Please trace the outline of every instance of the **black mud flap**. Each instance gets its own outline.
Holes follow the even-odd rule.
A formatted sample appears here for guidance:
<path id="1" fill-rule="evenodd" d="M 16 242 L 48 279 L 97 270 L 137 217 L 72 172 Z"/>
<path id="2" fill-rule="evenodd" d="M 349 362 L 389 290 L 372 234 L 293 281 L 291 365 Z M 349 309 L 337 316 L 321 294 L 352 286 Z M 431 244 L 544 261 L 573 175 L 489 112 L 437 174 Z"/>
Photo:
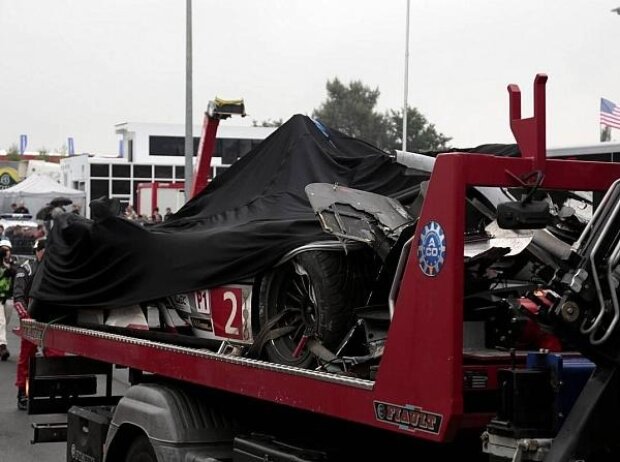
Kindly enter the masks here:
<path id="1" fill-rule="evenodd" d="M 328 461 L 328 457 L 326 453 L 319 451 L 306 449 L 281 442 L 270 436 L 264 435 L 253 434 L 246 437 L 235 437 L 233 445 L 233 462 L 257 462 L 261 461 L 278 462 L 317 462 Z"/>
<path id="2" fill-rule="evenodd" d="M 103 462 L 104 458 L 104 445 L 114 410 L 114 406 L 106 406 L 80 407 L 74 406 L 69 410 L 68 417 L 67 462 L 79 462 L 83 461 L 96 462 Z"/>

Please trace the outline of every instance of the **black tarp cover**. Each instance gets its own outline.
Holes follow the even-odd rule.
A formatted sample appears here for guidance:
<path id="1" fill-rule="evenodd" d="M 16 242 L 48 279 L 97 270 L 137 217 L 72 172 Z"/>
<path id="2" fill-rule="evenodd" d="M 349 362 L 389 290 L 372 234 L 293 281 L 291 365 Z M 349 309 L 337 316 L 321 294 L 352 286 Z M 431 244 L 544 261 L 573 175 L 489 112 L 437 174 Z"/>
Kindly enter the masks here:
<path id="1" fill-rule="evenodd" d="M 420 153 L 430 156 L 435 157 L 440 154 L 445 153 L 455 153 L 460 152 L 465 153 L 488 154 L 505 157 L 520 157 L 520 147 L 516 144 L 502 144 L 494 143 L 492 144 L 485 144 L 472 148 L 452 148 L 436 151 L 423 151 Z"/>
<path id="2" fill-rule="evenodd" d="M 287 252 L 301 245 L 331 237 L 323 232 L 304 192 L 304 186 L 314 182 L 333 183 L 386 195 L 396 194 L 412 185 L 413 179 L 405 175 L 405 168 L 376 147 L 329 129 L 321 129 L 308 117 L 296 115 L 221 175 L 166 222 L 148 228 L 115 215 L 96 222 L 71 214 L 63 214 L 55 220 L 50 234 L 44 263 L 33 284 L 32 294 L 39 304 L 61 307 L 118 307 L 241 280 L 255 275 L 271 267 Z"/>

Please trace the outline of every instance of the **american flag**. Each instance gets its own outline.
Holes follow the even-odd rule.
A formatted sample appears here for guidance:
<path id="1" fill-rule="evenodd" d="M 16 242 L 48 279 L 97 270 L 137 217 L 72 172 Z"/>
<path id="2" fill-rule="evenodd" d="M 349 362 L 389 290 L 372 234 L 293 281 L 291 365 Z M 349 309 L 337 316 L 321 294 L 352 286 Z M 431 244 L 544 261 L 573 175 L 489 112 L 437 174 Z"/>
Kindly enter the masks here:
<path id="1" fill-rule="evenodd" d="M 605 98 L 601 98 L 600 109 L 600 124 L 609 127 L 620 129 L 620 107 Z"/>

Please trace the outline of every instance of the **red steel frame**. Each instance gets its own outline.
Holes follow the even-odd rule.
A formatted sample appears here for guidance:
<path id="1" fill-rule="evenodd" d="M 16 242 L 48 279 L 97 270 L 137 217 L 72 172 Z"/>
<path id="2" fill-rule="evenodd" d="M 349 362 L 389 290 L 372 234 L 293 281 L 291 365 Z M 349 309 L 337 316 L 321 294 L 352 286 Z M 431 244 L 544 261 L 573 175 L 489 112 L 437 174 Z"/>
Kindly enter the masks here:
<path id="1" fill-rule="evenodd" d="M 216 140 L 216 136 L 220 118 L 205 114 L 196 163 L 193 178 L 190 197 L 195 197 L 209 183 L 211 162 Z"/>
<path id="2" fill-rule="evenodd" d="M 384 355 L 375 380 L 365 388 L 330 381 L 327 374 L 310 377 L 297 374 L 293 371 L 264 369 L 229 362 L 223 357 L 199 357 L 180 352 L 165 351 L 152 345 L 128 344 L 111 339 L 65 331 L 60 327 L 46 326 L 42 333 L 41 325 L 32 321 L 24 321 L 26 335 L 45 346 L 96 359 L 124 365 L 178 379 L 377 427 L 436 441 L 450 440 L 459 428 L 482 423 L 479 415 L 465 415 L 463 408 L 463 328 L 465 196 L 467 186 L 513 187 L 520 185 L 516 177 L 525 176 L 533 170 L 545 170 L 544 188 L 604 191 L 620 176 L 620 164 L 545 159 L 544 134 L 544 76 L 538 76 L 536 82 L 534 119 L 522 120 L 517 105 L 518 87 L 510 85 L 512 126 L 524 154 L 522 158 L 507 158 L 475 154 L 446 154 L 438 156 L 413 242 L 417 245 L 423 226 L 431 221 L 440 222 L 445 234 L 447 247 L 443 269 L 431 278 L 421 271 L 415 249 L 411 251 L 404 272 Z M 441 416 L 441 425 L 437 433 L 379 420 L 375 411 L 376 401 L 416 409 Z"/>

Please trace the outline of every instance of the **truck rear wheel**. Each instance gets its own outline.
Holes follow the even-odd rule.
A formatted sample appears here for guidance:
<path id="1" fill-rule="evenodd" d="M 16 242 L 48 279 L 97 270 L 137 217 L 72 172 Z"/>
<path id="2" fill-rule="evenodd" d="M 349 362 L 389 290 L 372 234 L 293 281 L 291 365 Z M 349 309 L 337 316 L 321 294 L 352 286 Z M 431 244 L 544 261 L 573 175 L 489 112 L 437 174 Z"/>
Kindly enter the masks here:
<path id="1" fill-rule="evenodd" d="M 153 448 L 147 436 L 145 435 L 140 435 L 134 439 L 128 450 L 125 458 L 125 462 L 158 462 Z"/>
<path id="2" fill-rule="evenodd" d="M 285 333 L 267 341 L 264 346 L 264 353 L 269 360 L 276 363 L 305 368 L 310 367 L 315 361 L 313 354 L 306 348 L 295 358 L 293 354 L 305 334 L 317 339 L 328 349 L 336 347 L 343 338 L 350 325 L 353 309 L 358 303 L 361 292 L 359 272 L 348 256 L 338 251 L 324 251 L 318 250 L 304 252 L 267 273 L 262 279 L 259 292 L 259 315 L 261 328 L 272 322 L 271 330 L 277 329 Z"/>

